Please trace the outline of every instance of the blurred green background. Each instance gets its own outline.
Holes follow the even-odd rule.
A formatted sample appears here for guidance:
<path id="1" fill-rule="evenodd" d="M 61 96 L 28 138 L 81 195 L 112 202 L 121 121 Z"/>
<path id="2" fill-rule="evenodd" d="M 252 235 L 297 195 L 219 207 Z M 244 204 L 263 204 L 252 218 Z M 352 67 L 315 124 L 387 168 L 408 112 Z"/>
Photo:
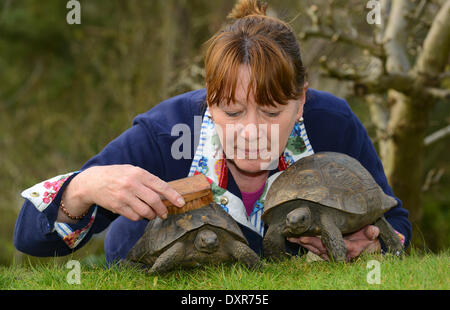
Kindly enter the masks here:
<path id="1" fill-rule="evenodd" d="M 66 21 L 66 0 L 30 0 L 16 1 L 0 0 L 0 264 L 20 263 L 26 260 L 43 261 L 15 251 L 12 240 L 15 221 L 22 204 L 21 191 L 45 179 L 78 169 L 109 142 L 129 127 L 134 116 L 146 111 L 159 102 L 180 93 L 203 87 L 203 69 L 202 46 L 223 24 L 234 3 L 228 0 L 154 0 L 150 1 L 126 0 L 81 0 L 81 25 L 69 25 Z M 426 148 L 424 181 L 431 170 L 440 175 L 423 190 L 423 220 L 413 226 L 422 248 L 438 252 L 450 246 L 450 176 L 449 135 Z M 307 67 L 310 87 L 328 91 L 347 99 L 377 145 L 368 107 L 364 98 L 352 96 L 352 85 L 322 76 L 318 67 L 319 58 L 324 55 L 337 57 L 361 53 L 350 46 L 340 46 L 324 40 L 300 41 L 304 61 Z M 307 9 L 313 1 L 269 0 L 270 12 L 289 22 L 299 34 L 307 21 Z M 447 101 L 435 105 L 430 120 L 429 134 L 449 124 L 450 106 Z M 101 235 L 80 251 L 79 257 L 94 256 L 104 253 Z M 362 15 L 368 13 L 361 1 L 344 1 L 339 6 L 357 8 Z M 371 36 L 371 27 L 355 14 L 358 30 Z M 318 5 L 327 1 L 314 1 Z"/>

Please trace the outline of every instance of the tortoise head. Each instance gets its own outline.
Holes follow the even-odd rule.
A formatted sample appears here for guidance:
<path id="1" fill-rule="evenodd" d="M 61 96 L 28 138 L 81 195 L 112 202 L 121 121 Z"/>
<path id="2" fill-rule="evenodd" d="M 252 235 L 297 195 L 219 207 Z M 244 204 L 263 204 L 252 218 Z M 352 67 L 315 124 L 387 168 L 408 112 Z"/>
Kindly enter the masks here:
<path id="1" fill-rule="evenodd" d="M 208 229 L 203 229 L 198 232 L 195 239 L 194 244 L 196 249 L 201 252 L 208 253 L 213 253 L 217 250 L 219 246 L 219 242 L 217 234 L 213 231 Z"/>
<path id="2" fill-rule="evenodd" d="M 300 207 L 293 210 L 287 214 L 286 219 L 286 231 L 289 235 L 294 236 L 298 236 L 302 234 L 306 231 L 311 227 L 312 221 L 311 213 L 309 207 Z"/>

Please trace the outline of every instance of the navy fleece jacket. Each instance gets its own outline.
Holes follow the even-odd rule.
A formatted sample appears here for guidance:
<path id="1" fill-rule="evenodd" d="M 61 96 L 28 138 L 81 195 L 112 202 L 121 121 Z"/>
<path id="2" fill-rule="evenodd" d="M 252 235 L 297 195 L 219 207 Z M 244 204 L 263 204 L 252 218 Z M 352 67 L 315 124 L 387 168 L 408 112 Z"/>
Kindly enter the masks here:
<path id="1" fill-rule="evenodd" d="M 162 102 L 147 112 L 137 116 L 133 121 L 132 127 L 108 144 L 102 151 L 84 164 L 80 171 L 96 165 L 128 164 L 139 166 L 166 181 L 187 177 L 192 159 L 183 159 L 176 160 L 170 156 L 172 143 L 180 137 L 170 135 L 174 124 L 187 124 L 191 129 L 191 155 L 195 154 L 195 136 L 200 134 L 194 130 L 194 116 L 202 116 L 206 107 L 205 103 L 206 89 L 201 89 L 179 95 Z M 66 255 L 86 244 L 93 234 L 98 233 L 109 227 L 105 239 L 106 262 L 111 263 L 126 257 L 128 252 L 142 234 L 148 221 L 144 220 L 134 222 L 99 207 L 94 221 L 89 231 L 80 243 L 72 250 L 53 229 L 62 193 L 77 171 L 63 185 L 50 205 L 41 212 L 26 198 L 17 220 L 14 235 L 14 244 L 18 250 L 34 256 L 43 256 Z M 346 101 L 326 92 L 309 89 L 303 113 L 305 127 L 314 152 L 329 151 L 344 153 L 358 160 L 371 174 L 387 195 L 395 197 L 388 183 L 380 160 L 366 130 L 350 108 Z M 399 204 L 384 215 L 396 230 L 405 236 L 405 248 L 409 244 L 412 232 L 407 210 L 403 208 L 400 200 L 396 198 Z M 240 225 L 252 249 L 261 255 L 262 251 L 262 237 L 245 227 Z M 242 196 L 230 172 L 229 175 L 228 190 L 239 197 Z M 92 213 L 92 209 L 78 224 L 70 225 L 72 229 L 80 229 L 86 226 Z M 304 252 L 303 248 L 286 241 L 287 250 L 292 253 Z"/>

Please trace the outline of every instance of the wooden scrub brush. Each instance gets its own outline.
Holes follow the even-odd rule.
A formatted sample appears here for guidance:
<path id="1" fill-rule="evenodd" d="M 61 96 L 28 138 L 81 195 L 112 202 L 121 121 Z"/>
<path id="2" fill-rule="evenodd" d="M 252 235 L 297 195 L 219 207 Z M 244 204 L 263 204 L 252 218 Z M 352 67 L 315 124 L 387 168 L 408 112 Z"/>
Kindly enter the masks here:
<path id="1" fill-rule="evenodd" d="M 168 215 L 177 214 L 182 214 L 188 211 L 198 209 L 203 207 L 213 202 L 214 201 L 210 183 L 208 181 L 205 175 L 202 174 L 198 174 L 193 176 L 169 182 L 167 183 L 182 196 L 186 203 L 182 208 L 178 207 L 174 205 L 168 200 L 162 196 L 162 201 L 168 209 Z"/>

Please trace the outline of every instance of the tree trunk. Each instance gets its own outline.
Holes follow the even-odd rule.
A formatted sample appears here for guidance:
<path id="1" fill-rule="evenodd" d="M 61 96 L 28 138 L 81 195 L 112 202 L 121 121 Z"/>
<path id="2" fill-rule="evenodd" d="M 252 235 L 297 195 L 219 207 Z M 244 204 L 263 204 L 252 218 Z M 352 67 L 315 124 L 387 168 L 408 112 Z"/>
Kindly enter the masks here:
<path id="1" fill-rule="evenodd" d="M 424 153 L 425 147 L 423 143 L 428 125 L 429 116 L 432 106 L 427 102 L 418 102 L 398 92 L 391 90 L 388 95 L 390 102 L 393 102 L 387 129 L 388 135 L 387 147 L 388 151 L 383 159 L 386 173 L 390 184 L 393 188 L 394 192 L 402 201 L 405 208 L 409 210 L 410 214 L 409 218 L 413 226 L 413 240 L 415 245 L 421 245 L 421 238 L 414 238 L 418 233 L 417 229 L 420 224 L 423 212 L 421 199 L 422 199 L 421 191 L 423 180 Z"/>
<path id="2" fill-rule="evenodd" d="M 439 76 L 445 72 L 450 50 L 450 0 L 445 0 L 436 15 L 422 45 L 418 49 L 418 54 L 413 63 L 408 51 L 409 39 L 412 34 L 411 27 L 421 15 L 414 2 L 410 0 L 381 0 L 383 19 L 386 19 L 386 25 L 382 24 L 375 26 L 375 43 L 383 45 L 383 53 L 377 52 L 376 46 L 370 46 L 365 49 L 380 60 L 380 72 L 362 75 L 349 73 L 327 65 L 323 65 L 329 76 L 342 80 L 351 80 L 366 87 L 369 94 L 366 98 L 370 108 L 372 122 L 375 124 L 380 156 L 389 182 L 396 196 L 402 200 L 404 207 L 411 213 L 409 218 L 413 225 L 413 244 L 420 245 L 422 238 L 414 238 L 418 234 L 423 212 L 421 203 L 425 146 L 424 141 L 431 111 L 437 98 L 446 98 L 448 91 L 441 89 Z M 332 42 L 335 36 L 327 34 L 327 29 L 316 25 L 314 31 L 307 33 L 320 37 L 331 37 Z M 388 94 L 388 104 L 384 105 L 380 100 L 379 94 Z M 410 16 L 417 16 L 416 20 Z M 347 40 L 347 44 L 353 40 Z M 360 44 L 353 44 L 360 47 Z"/>
<path id="3" fill-rule="evenodd" d="M 161 35 L 161 45 L 160 49 L 161 53 L 161 62 L 160 66 L 161 70 L 161 83 L 160 96 L 163 100 L 169 98 L 169 86 L 174 75 L 174 56 L 177 48 L 182 48 L 182 45 L 177 46 L 177 29 L 176 25 L 177 19 L 177 8 L 173 0 L 165 0 L 161 2 L 160 1 L 162 13 L 161 21 L 162 20 L 160 35 Z"/>
<path id="4" fill-rule="evenodd" d="M 423 213 L 421 189 L 423 181 L 424 161 L 424 154 L 425 148 L 424 141 L 431 111 L 434 105 L 434 101 L 417 91 L 408 97 L 404 94 L 392 90 L 388 91 L 388 100 L 393 103 L 390 113 L 390 118 L 387 129 L 388 133 L 389 152 L 383 160 L 388 179 L 395 193 L 402 201 L 404 205 L 410 212 L 410 220 L 413 226 L 413 245 L 422 246 L 422 238 L 417 238 L 420 234 L 420 225 Z M 411 71 L 415 79 L 415 89 L 427 86 L 434 86 L 433 77 L 444 71 L 448 58 L 450 47 L 450 0 L 446 0 L 440 9 L 424 41 L 422 51 L 417 58 L 415 66 Z M 409 71 L 409 66 L 405 60 L 405 45 L 393 45 L 396 50 L 390 49 L 389 42 L 386 47 L 388 58 L 392 59 L 392 66 L 387 68 L 389 72 L 400 70 L 404 72 Z M 405 19 L 399 12 L 404 12 L 411 4 L 404 0 L 393 4 L 393 11 L 398 6 L 398 14 L 391 15 L 392 23 L 392 37 L 388 31 L 386 38 L 399 39 L 400 33 L 405 38 L 403 31 L 407 25 L 404 21 L 400 22 L 395 19 Z"/>

